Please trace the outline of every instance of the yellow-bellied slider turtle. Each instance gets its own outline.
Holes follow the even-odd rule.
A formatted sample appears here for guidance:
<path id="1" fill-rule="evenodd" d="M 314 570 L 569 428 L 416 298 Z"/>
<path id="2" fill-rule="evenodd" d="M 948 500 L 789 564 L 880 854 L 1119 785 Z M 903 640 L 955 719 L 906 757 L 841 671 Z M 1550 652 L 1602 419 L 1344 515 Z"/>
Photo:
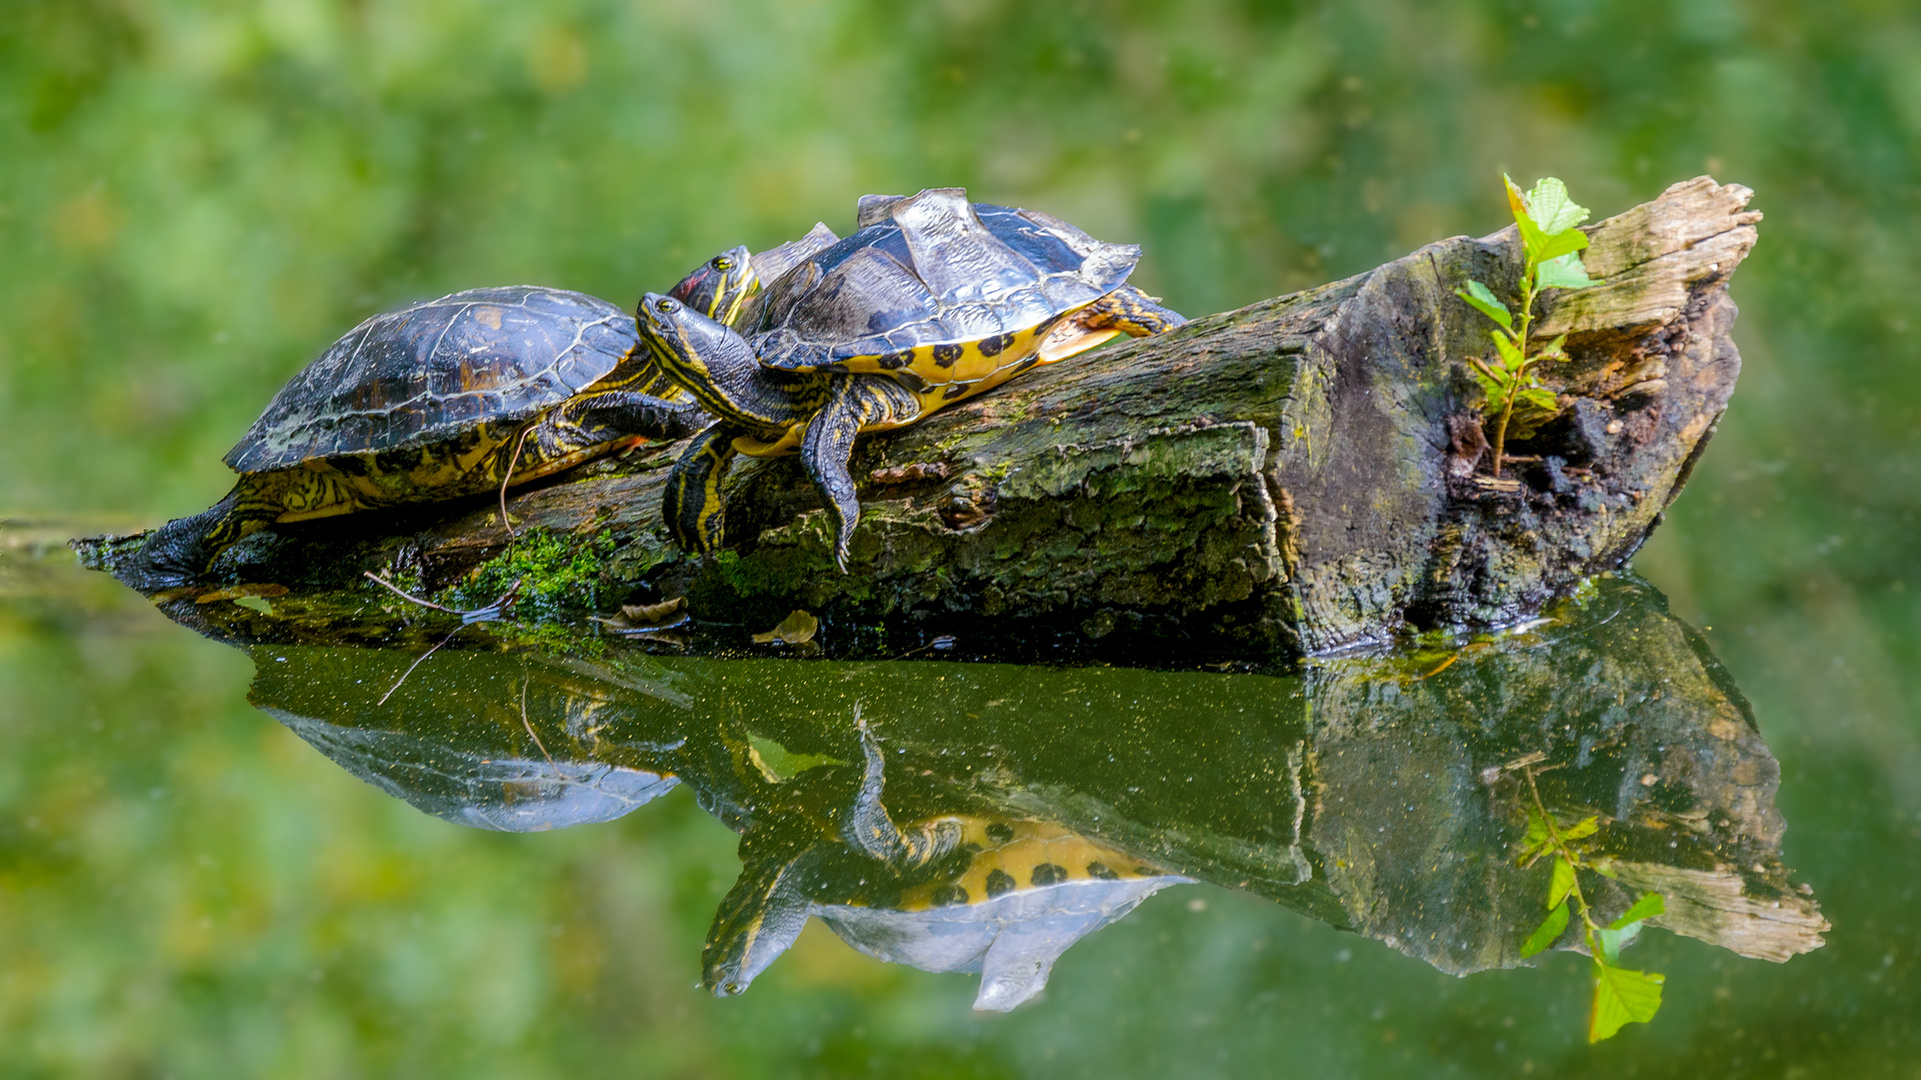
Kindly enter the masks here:
<path id="1" fill-rule="evenodd" d="M 861 200 L 858 232 L 797 263 L 745 307 L 738 333 L 669 296 L 647 294 L 638 311 L 639 331 L 666 373 L 720 419 L 696 438 L 675 467 L 662 501 L 667 526 L 684 550 L 712 552 L 724 535 L 721 478 L 736 452 L 766 457 L 798 451 L 826 506 L 837 563 L 844 569 L 859 508 L 848 462 L 857 432 L 904 427 L 953 402 L 984 391 L 1034 365 L 1080 352 L 1119 332 L 1142 337 L 1185 321 L 1124 282 L 1139 258 L 1139 247 L 1103 243 L 1048 214 L 968 202 L 960 189 L 934 189 L 909 197 L 869 196 Z"/>
<path id="2" fill-rule="evenodd" d="M 128 583 L 148 591 L 181 585 L 202 574 L 221 551 L 272 522 L 308 520 L 372 508 L 481 493 L 510 480 L 525 482 L 643 440 L 671 440 L 699 427 L 706 417 L 664 378 L 645 349 L 637 348 L 631 321 L 619 307 L 585 294 L 535 285 L 466 290 L 371 318 L 348 333 L 286 384 L 224 461 L 241 476 L 232 491 L 207 511 L 169 523 L 153 533 L 121 575 Z"/>
<path id="3" fill-rule="evenodd" d="M 740 847 L 742 875 L 721 902 L 703 950 L 704 985 L 718 997 L 739 993 L 796 940 L 810 912 L 806 902 L 829 881 L 881 871 L 909 875 L 956 851 L 962 836 L 957 820 L 932 819 L 905 830 L 897 827 L 882 803 L 884 756 L 857 709 L 854 719 L 863 758 L 858 768 L 839 763 L 815 766 L 784 782 L 773 783 L 760 771 L 754 750 L 744 741 L 733 741 L 734 780 L 751 792 L 737 811 L 724 815 L 743 831 Z"/>

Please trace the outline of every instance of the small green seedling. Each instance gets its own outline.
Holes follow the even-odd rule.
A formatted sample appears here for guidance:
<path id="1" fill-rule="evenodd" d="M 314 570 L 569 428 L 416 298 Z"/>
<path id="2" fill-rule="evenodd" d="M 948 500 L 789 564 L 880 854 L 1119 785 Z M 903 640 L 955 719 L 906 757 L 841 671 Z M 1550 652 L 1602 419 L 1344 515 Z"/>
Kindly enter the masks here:
<path id="1" fill-rule="evenodd" d="M 1527 811 L 1528 822 L 1520 856 L 1523 865 L 1530 865 L 1544 856 L 1552 859 L 1546 918 L 1521 946 L 1521 956 L 1528 957 L 1548 949 L 1563 936 L 1572 914 L 1581 920 L 1583 940 L 1592 958 L 1593 994 L 1588 1029 L 1590 1044 L 1610 1037 L 1628 1022 L 1649 1022 L 1660 1009 L 1664 975 L 1620 968 L 1620 949 L 1637 938 L 1645 919 L 1665 913 L 1664 902 L 1659 893 L 1645 893 L 1618 918 L 1604 926 L 1596 921 L 1580 886 L 1578 869 L 1614 876 L 1604 861 L 1590 860 L 1581 841 L 1599 831 L 1598 818 L 1591 816 L 1573 824 L 1560 824 L 1545 810 L 1531 768 L 1525 773 L 1533 804 Z"/>
<path id="2" fill-rule="evenodd" d="M 1519 284 L 1519 312 L 1518 316 L 1486 285 L 1474 279 L 1456 293 L 1499 326 L 1490 333 L 1498 351 L 1494 360 L 1474 359 L 1469 361 L 1486 395 L 1485 414 L 1497 418 L 1493 443 L 1493 476 L 1501 476 L 1507 431 L 1517 403 L 1550 413 L 1557 408 L 1554 394 L 1541 383 L 1533 368 L 1541 359 L 1566 360 L 1564 333 L 1542 348 L 1531 351 L 1529 337 L 1535 299 L 1547 288 L 1579 289 L 1592 285 L 1578 253 L 1589 245 L 1578 225 L 1589 217 L 1589 210 L 1572 202 L 1563 181 L 1550 177 L 1539 180 L 1532 191 L 1525 194 L 1504 174 L 1509 204 L 1523 239 L 1526 258 Z"/>

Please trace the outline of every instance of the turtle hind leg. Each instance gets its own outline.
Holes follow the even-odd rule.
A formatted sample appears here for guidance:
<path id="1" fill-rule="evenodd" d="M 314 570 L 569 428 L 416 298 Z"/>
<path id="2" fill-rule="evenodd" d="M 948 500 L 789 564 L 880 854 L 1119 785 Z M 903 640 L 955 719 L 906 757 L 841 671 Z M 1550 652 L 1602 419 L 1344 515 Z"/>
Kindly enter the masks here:
<path id="1" fill-rule="evenodd" d="M 490 480 L 509 486 L 559 472 L 641 441 L 667 443 L 689 436 L 713 421 L 695 402 L 670 400 L 630 389 L 584 394 L 551 411 L 516 438 L 508 434 L 490 465 Z"/>
<path id="2" fill-rule="evenodd" d="M 1076 313 L 1075 322 L 1087 330 L 1116 330 L 1134 337 L 1142 337 L 1167 331 L 1186 322 L 1185 317 L 1159 304 L 1157 300 L 1131 285 L 1123 285 Z"/>
<path id="3" fill-rule="evenodd" d="M 726 424 L 714 424 L 697 435 L 674 466 L 662 495 L 662 515 L 670 534 L 683 551 L 697 555 L 709 554 L 718 548 L 724 536 L 724 499 L 721 493 L 721 483 L 732 460 L 736 455 L 732 442 L 738 431 Z"/>
<path id="4" fill-rule="evenodd" d="M 225 549 L 275 520 L 284 508 L 277 504 L 268 505 L 256 498 L 255 486 L 243 479 L 230 493 L 204 512 L 171 521 L 152 531 L 140 548 L 114 571 L 115 578 L 144 594 L 192 584 L 204 575 L 212 563 Z"/>

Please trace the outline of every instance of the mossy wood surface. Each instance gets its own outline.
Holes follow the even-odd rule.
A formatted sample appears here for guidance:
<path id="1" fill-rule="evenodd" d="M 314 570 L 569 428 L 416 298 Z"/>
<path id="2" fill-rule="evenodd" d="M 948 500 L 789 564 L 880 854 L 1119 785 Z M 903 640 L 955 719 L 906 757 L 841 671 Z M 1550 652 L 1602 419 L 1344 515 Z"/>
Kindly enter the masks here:
<path id="1" fill-rule="evenodd" d="M 1317 651 L 1387 638 L 1404 626 L 1484 626 L 1524 617 L 1591 574 L 1617 566 L 1642 543 L 1682 485 L 1728 402 L 1739 371 L 1727 280 L 1757 239 L 1749 189 L 1700 177 L 1589 229 L 1591 290 L 1549 293 L 1535 333 L 1544 340 L 1565 332 L 1571 361 L 1542 370 L 1563 410 L 1508 449 L 1515 458 L 1498 481 L 1490 477 L 1467 358 L 1491 353 L 1486 321 L 1452 293 L 1469 278 L 1511 284 L 1522 262 L 1516 230 L 1443 240 L 1359 276 L 1195 321 L 1168 335 L 1128 342 L 1043 369 L 901 432 L 863 438 L 853 458 L 864 508 L 847 576 L 835 571 L 823 516 L 796 458 L 747 462 L 732 476 L 728 551 L 704 564 L 683 557 L 660 527 L 660 488 L 681 447 L 647 448 L 517 493 L 507 503 L 518 527 L 613 541 L 597 605 L 687 595 L 696 620 L 747 623 L 803 606 L 835 625 L 1030 632 L 1133 652 L 1176 637 L 1192 647 L 1259 655 Z M 231 550 L 214 569 L 219 580 L 339 586 L 372 569 L 443 588 L 502 550 L 509 538 L 490 499 L 371 514 L 272 529 Z M 90 564 L 110 568 L 126 541 L 77 542 Z"/>

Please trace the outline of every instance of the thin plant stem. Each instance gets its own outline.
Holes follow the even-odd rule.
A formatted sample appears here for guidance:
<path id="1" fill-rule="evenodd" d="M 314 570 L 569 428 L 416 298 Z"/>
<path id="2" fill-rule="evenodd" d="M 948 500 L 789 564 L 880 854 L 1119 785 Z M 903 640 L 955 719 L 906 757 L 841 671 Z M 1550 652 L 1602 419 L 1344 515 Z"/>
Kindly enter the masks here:
<path id="1" fill-rule="evenodd" d="M 1535 268 L 1530 264 L 1523 275 L 1521 284 L 1522 298 L 1518 330 L 1509 333 L 1517 348 L 1520 359 L 1508 385 L 1501 415 L 1497 423 L 1494 443 L 1493 476 L 1500 479 L 1503 464 L 1506 432 L 1528 365 L 1527 352 L 1535 291 Z"/>
<path id="2" fill-rule="evenodd" d="M 1570 843 L 1562 838 L 1553 816 L 1548 813 L 1538 790 L 1532 767 L 1524 771 L 1536 809 L 1545 823 L 1549 835 L 1555 846 L 1557 854 L 1568 861 L 1571 869 L 1578 869 Z M 1590 915 L 1588 903 L 1580 886 L 1578 873 L 1573 873 L 1570 894 L 1576 904 L 1576 910 L 1583 923 L 1583 937 L 1593 957 L 1598 961 L 1602 955 L 1594 938 L 1595 925 Z"/>
<path id="3" fill-rule="evenodd" d="M 449 633 L 413 662 L 402 675 L 377 702 L 377 706 L 382 705 L 402 686 L 416 669 L 464 628 L 464 625 Z"/>
<path id="4" fill-rule="evenodd" d="M 534 428 L 530 426 L 522 431 L 517 441 L 513 454 L 499 490 L 499 507 L 502 523 L 510 538 L 510 548 L 517 539 L 517 534 L 513 527 L 508 513 L 506 495 L 527 438 Z"/>
<path id="5" fill-rule="evenodd" d="M 433 602 L 422 599 L 404 591 L 389 581 L 369 571 L 363 571 L 364 576 L 414 604 L 438 610 L 452 614 L 467 615 L 468 613 L 449 608 Z"/>

